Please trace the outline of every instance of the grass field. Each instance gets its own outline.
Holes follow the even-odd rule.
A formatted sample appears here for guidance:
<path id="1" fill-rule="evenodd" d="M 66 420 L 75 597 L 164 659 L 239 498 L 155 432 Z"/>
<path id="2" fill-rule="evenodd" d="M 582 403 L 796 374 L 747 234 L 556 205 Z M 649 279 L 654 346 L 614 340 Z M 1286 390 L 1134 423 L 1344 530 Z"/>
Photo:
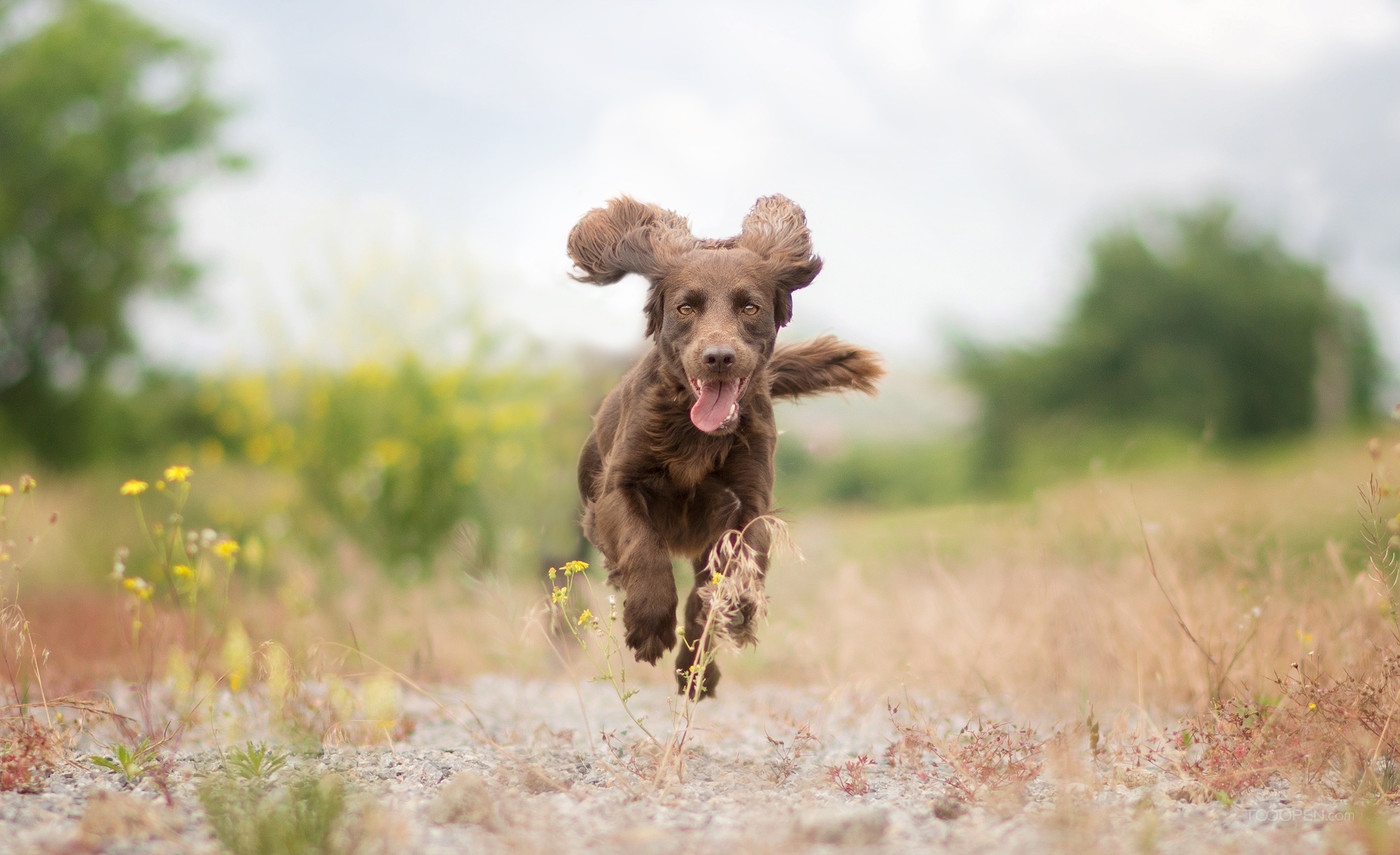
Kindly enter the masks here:
<path id="1" fill-rule="evenodd" d="M 957 696 L 994 695 L 1041 709 L 1046 705 L 1136 706 L 1156 712 L 1185 711 L 1215 693 L 1252 695 L 1303 654 L 1329 666 L 1350 665 L 1390 637 L 1388 586 L 1370 571 L 1360 491 L 1374 472 L 1385 479 L 1400 463 L 1391 438 L 1372 457 L 1365 438 L 1346 438 L 1263 452 L 1248 459 L 1187 461 L 1125 475 L 1096 475 L 1041 490 L 1029 501 L 886 510 L 849 506 L 811 508 L 787 515 L 799 554 L 778 552 L 768 586 L 774 605 L 762 645 L 731 659 L 734 674 L 792 683 L 911 683 Z M 254 638 L 301 650 L 317 640 L 353 641 L 396 667 L 425 678 L 448 681 L 503 669 L 545 674 L 557 661 L 530 626 L 548 593 L 543 571 L 494 572 L 448 554 L 433 581 L 417 584 L 387 583 L 371 560 L 346 542 L 314 554 L 287 536 L 277 549 L 255 542 L 240 558 L 226 605 Z M 141 550 L 142 533 L 128 499 L 117 495 L 118 479 L 45 479 L 32 495 L 9 497 L 10 561 L 5 580 L 9 606 L 23 609 L 35 638 L 49 653 L 47 680 L 66 689 L 132 672 L 129 601 L 109 577 L 116 549 Z M 232 507 L 275 518 L 296 487 L 273 476 L 230 468 L 191 474 L 191 508 Z M 156 599 L 150 620 L 175 620 Z M 1395 512 L 1393 497 L 1382 497 L 1381 517 Z"/>
<path id="2" fill-rule="evenodd" d="M 1027 501 L 884 510 L 852 506 L 809 507 L 787 515 L 799 553 L 779 553 L 768 581 L 771 608 L 757 647 L 721 653 L 726 675 L 718 705 L 774 683 L 828 695 L 918 700 L 943 718 L 999 722 L 983 736 L 1039 753 L 1052 733 L 1094 750 L 1156 751 L 1208 796 L 1227 800 L 1277 774 L 1346 798 L 1390 799 L 1400 790 L 1393 713 L 1400 709 L 1394 543 L 1400 432 L 1333 438 L 1227 460 L 1199 456 L 1127 473 L 1102 472 L 1039 490 Z M 255 699 L 285 746 L 391 740 L 405 719 L 405 699 L 493 674 L 585 684 L 601 669 L 560 622 L 609 612 L 600 571 L 591 568 L 566 617 L 553 609 L 545 573 L 475 566 L 468 550 L 444 556 L 428 582 L 394 582 L 348 541 L 307 548 L 284 513 L 296 484 L 266 472 L 227 465 L 152 480 L 140 495 L 119 496 L 123 473 L 69 478 L 42 475 L 32 491 L 13 476 L 5 507 L 4 736 L 0 788 L 41 786 L 48 751 L 98 744 L 134 753 L 143 744 L 171 753 L 209 722 L 214 697 Z M 626 686 L 652 707 L 672 696 L 673 676 L 626 660 Z M 907 718 L 882 763 L 926 755 L 933 729 Z M 863 768 L 836 763 L 827 785 L 850 794 Z M 205 526 L 202 515 L 243 521 L 240 539 Z M 707 702 L 685 712 L 684 728 L 709 716 Z M 149 592 L 131 582 L 139 569 L 155 583 Z M 186 548 L 161 556 L 182 537 Z"/>

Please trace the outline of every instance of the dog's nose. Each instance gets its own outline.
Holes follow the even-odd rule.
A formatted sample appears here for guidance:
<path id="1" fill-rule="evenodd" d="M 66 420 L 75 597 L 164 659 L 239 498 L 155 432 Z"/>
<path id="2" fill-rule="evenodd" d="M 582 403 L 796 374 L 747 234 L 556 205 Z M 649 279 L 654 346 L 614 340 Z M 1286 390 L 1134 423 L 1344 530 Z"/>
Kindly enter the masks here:
<path id="1" fill-rule="evenodd" d="M 705 349 L 702 354 L 703 361 L 706 366 L 713 369 L 726 369 L 733 365 L 737 356 L 734 347 L 724 346 L 712 346 Z"/>

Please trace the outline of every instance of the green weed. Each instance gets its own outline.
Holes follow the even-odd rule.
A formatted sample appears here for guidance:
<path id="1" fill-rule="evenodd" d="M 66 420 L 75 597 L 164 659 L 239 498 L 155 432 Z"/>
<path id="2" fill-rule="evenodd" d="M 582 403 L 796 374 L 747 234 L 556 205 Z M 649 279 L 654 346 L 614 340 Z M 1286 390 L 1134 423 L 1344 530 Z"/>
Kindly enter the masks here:
<path id="1" fill-rule="evenodd" d="M 227 766 L 236 776 L 248 781 L 262 781 L 270 778 L 285 766 L 289 756 L 286 752 L 270 747 L 265 743 L 248 741 L 244 746 L 232 748 L 224 759 Z"/>
<path id="2" fill-rule="evenodd" d="M 133 746 L 117 743 L 109 746 L 110 755 L 90 755 L 89 760 L 95 765 L 120 775 L 123 781 L 128 785 L 136 783 L 159 766 L 161 761 L 158 745 L 146 738 Z"/>
<path id="3" fill-rule="evenodd" d="M 198 796 L 216 837 L 225 848 L 236 855 L 301 855 L 305 853 L 334 853 L 354 851 L 353 841 L 347 832 L 351 817 L 348 808 L 349 789 L 341 776 L 300 773 L 283 786 L 273 788 L 262 778 L 251 781 L 239 774 L 217 774 L 205 778 L 197 786 Z"/>

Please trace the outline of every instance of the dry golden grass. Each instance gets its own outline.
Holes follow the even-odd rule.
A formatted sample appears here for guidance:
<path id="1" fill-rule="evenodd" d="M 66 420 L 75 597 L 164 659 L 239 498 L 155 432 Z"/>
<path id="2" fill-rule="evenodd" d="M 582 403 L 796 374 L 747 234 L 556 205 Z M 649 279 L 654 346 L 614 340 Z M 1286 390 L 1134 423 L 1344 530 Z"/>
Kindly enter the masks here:
<path id="1" fill-rule="evenodd" d="M 1197 708 L 1218 688 L 1222 694 L 1248 696 L 1269 690 L 1271 676 L 1286 675 L 1295 661 L 1337 671 L 1360 667 L 1393 638 L 1385 593 L 1369 576 L 1357 535 L 1357 488 L 1373 464 L 1362 442 L 1329 442 L 1289 457 L 1238 465 L 1202 464 L 1128 480 L 1101 476 L 1044 492 L 1028 505 L 939 508 L 901 513 L 832 512 L 795 521 L 794 537 L 809 559 L 781 564 L 769 578 L 773 612 L 763 645 L 745 665 L 749 675 L 887 690 L 902 683 L 922 694 L 999 699 L 1026 713 L 1083 714 L 1089 707 L 1169 714 Z"/>
<path id="2" fill-rule="evenodd" d="M 1214 690 L 1243 697 L 1270 691 L 1270 678 L 1301 661 L 1336 671 L 1359 668 L 1393 638 L 1386 593 L 1368 577 L 1358 534 L 1357 489 L 1373 469 L 1363 440 L 1337 439 L 1242 463 L 1199 462 L 1128 478 L 1103 475 L 1043 491 L 1029 503 L 948 507 L 892 512 L 836 508 L 793 518 L 791 535 L 806 558 L 778 555 L 767 585 L 772 605 L 757 648 L 726 656 L 730 692 L 745 682 L 773 681 L 967 699 L 995 698 L 1012 712 L 1081 717 L 1091 708 L 1166 716 L 1200 708 Z M 421 679 L 454 683 L 491 671 L 553 676 L 562 667 L 548 640 L 548 580 L 444 569 L 433 582 L 406 587 L 385 583 L 369 560 L 347 547 L 327 558 L 277 552 L 280 583 L 258 591 L 248 586 L 234 598 L 251 638 L 281 641 L 288 650 L 306 651 L 327 640 L 359 649 Z M 111 500 L 50 480 L 44 494 L 62 509 L 26 572 L 22 603 L 36 636 L 50 652 L 51 681 L 68 689 L 103 676 L 137 676 L 122 631 L 123 614 L 115 595 L 105 618 L 101 582 L 82 583 L 71 565 L 94 547 L 72 545 L 63 521 L 97 519 Z M 636 669 L 642 682 L 670 685 L 667 669 Z M 103 523 L 96 534 L 124 535 L 122 524 Z"/>

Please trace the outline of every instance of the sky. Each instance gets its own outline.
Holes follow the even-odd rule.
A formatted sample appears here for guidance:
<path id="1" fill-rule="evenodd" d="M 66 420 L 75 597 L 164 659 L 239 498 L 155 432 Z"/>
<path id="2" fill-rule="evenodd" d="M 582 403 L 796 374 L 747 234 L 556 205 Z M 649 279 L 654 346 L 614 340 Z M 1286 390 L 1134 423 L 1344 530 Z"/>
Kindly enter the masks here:
<path id="1" fill-rule="evenodd" d="M 629 353 L 640 346 L 644 283 L 634 277 L 604 289 L 571 281 L 564 246 L 569 229 L 586 211 L 623 192 L 677 211 L 705 238 L 732 235 L 755 198 L 778 191 L 804 206 L 825 271 L 796 301 L 792 336 L 828 332 L 884 350 L 895 363 L 938 364 L 947 358 L 949 333 L 1008 343 L 1048 338 L 1084 280 L 1088 240 L 1122 218 L 1226 198 L 1257 228 L 1277 232 L 1294 252 L 1326 262 L 1341 293 L 1366 304 L 1391 362 L 1400 363 L 1400 31 L 1400 4 L 1391 0 L 1003 0 L 685 3 L 644 0 L 551 2 L 130 0 L 140 14 L 211 49 L 214 91 L 239 106 L 227 139 L 256 163 L 252 170 L 200 183 L 182 203 L 184 241 L 208 270 L 196 306 L 143 305 L 138 311 L 147 350 L 158 359 L 201 366 L 254 365 L 281 358 L 361 358 L 397 340 L 452 357 L 470 344 L 470 314 L 500 337 Z"/>

